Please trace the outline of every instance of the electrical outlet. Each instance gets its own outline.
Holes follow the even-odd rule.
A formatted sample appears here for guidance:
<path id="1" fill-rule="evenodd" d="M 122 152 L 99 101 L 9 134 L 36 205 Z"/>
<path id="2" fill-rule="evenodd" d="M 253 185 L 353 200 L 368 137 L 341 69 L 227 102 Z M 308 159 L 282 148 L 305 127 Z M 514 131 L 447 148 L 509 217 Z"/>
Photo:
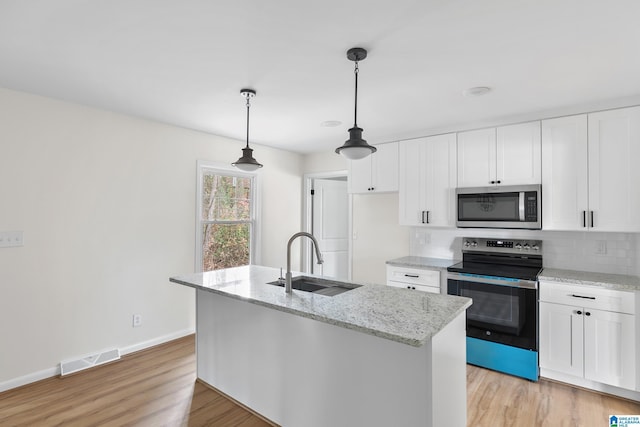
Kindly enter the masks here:
<path id="1" fill-rule="evenodd" d="M 23 246 L 23 231 L 11 231 L 7 232 L 0 232 L 0 247 L 18 247 Z"/>
<path id="2" fill-rule="evenodd" d="M 137 327 L 142 326 L 142 315 L 138 314 L 134 314 L 133 317 L 132 325 L 133 327 Z"/>
<path id="3" fill-rule="evenodd" d="M 607 241 L 603 240 L 599 240 L 598 242 L 597 240 L 596 253 L 597 254 L 607 254 Z"/>

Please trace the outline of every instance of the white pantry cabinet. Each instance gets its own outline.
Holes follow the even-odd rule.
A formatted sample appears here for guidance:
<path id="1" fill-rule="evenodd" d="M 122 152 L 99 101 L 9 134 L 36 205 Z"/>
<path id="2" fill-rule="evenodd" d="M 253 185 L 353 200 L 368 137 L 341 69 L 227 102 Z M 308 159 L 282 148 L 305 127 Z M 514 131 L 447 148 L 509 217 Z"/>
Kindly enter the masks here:
<path id="1" fill-rule="evenodd" d="M 589 286 L 570 285 L 563 283 L 541 281 L 539 313 L 540 369 L 547 370 L 569 375 L 578 379 L 583 379 L 631 390 L 636 390 L 636 369 L 638 369 L 636 358 L 635 305 L 635 296 L 633 292 L 613 290 Z"/>
<path id="2" fill-rule="evenodd" d="M 441 135 L 400 142 L 399 151 L 399 224 L 404 225 L 415 226 L 419 225 L 441 227 L 455 227 L 455 221 L 456 153 L 456 133 Z"/>
<path id="3" fill-rule="evenodd" d="M 458 187 L 481 187 L 501 185 L 517 185 L 540 184 L 541 176 L 540 121 L 525 123 L 458 133 L 458 150 L 457 163 Z"/>
<path id="4" fill-rule="evenodd" d="M 363 159 L 349 161 L 349 166 L 348 189 L 349 193 L 398 192 L 398 142 L 392 142 L 383 144 L 375 145 L 378 151 Z"/>
<path id="5" fill-rule="evenodd" d="M 389 286 L 414 290 L 433 293 L 441 293 L 440 286 L 440 271 L 428 269 L 399 266 L 387 265 L 387 285 Z"/>
<path id="6" fill-rule="evenodd" d="M 542 182 L 543 230 L 587 230 L 613 232 L 640 232 L 640 192 L 638 188 L 640 173 L 637 162 L 640 157 L 640 107 L 635 107 L 546 120 L 542 121 Z"/>

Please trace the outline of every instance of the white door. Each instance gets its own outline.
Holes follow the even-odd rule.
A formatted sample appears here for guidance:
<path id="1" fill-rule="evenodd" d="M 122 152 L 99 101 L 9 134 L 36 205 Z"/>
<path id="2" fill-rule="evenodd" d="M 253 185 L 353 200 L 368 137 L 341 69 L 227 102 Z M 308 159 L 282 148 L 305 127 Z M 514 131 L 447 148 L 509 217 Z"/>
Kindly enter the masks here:
<path id="1" fill-rule="evenodd" d="M 540 302 L 539 311 L 540 367 L 580 377 L 583 377 L 583 310 L 576 307 L 544 302 Z"/>
<path id="2" fill-rule="evenodd" d="M 348 280 L 348 216 L 349 212 L 348 203 L 347 181 L 343 180 L 321 179 L 313 179 L 312 212 L 312 233 L 318 241 L 324 260 L 324 265 L 318 265 L 314 250 L 312 256 L 312 273 L 332 277 L 343 280 Z"/>
<path id="3" fill-rule="evenodd" d="M 542 224 L 544 230 L 586 230 L 588 226 L 587 215 L 589 209 L 588 204 L 587 115 L 577 115 L 546 120 L 542 121 Z"/>
<path id="4" fill-rule="evenodd" d="M 448 227 L 455 226 L 455 191 L 457 179 L 456 166 L 456 134 L 451 133 L 427 138 L 423 147 L 425 152 L 421 157 L 423 164 L 420 181 L 424 184 L 425 191 L 427 216 L 425 219 L 426 225 Z"/>
<path id="5" fill-rule="evenodd" d="M 379 192 L 391 192 L 398 191 L 398 142 L 393 142 L 377 145 L 376 144 L 377 152 L 371 156 L 372 166 L 371 172 L 372 180 L 372 191 Z"/>
<path id="6" fill-rule="evenodd" d="M 458 161 L 457 170 L 458 178 L 457 183 L 458 187 L 479 187 L 496 185 L 496 128 L 478 130 L 458 133 Z"/>
<path id="7" fill-rule="evenodd" d="M 638 188 L 640 181 L 640 169 L 637 164 L 640 157 L 640 107 L 635 107 L 588 114 L 589 157 L 589 197 L 590 213 L 589 224 L 594 231 L 640 232 L 640 221 L 637 214 L 640 209 L 640 192 Z"/>
<path id="8" fill-rule="evenodd" d="M 541 138 L 540 121 L 531 122 L 500 127 L 496 129 L 496 177 L 499 185 L 541 184 Z"/>
<path id="9" fill-rule="evenodd" d="M 399 221 L 401 225 L 407 225 L 412 226 L 422 224 L 421 214 L 426 208 L 426 195 L 424 189 L 424 164 L 422 166 L 424 150 L 425 138 L 401 142 L 399 149 Z"/>
<path id="10" fill-rule="evenodd" d="M 348 180 L 349 186 L 348 191 L 351 193 L 367 193 L 371 191 L 372 185 L 372 155 L 362 159 L 349 161 L 349 176 Z"/>
<path id="11" fill-rule="evenodd" d="M 584 315 L 584 364 L 585 378 L 599 382 L 629 389 L 635 389 L 636 370 L 635 351 L 635 320 L 633 315 L 590 309 L 586 309 Z"/>

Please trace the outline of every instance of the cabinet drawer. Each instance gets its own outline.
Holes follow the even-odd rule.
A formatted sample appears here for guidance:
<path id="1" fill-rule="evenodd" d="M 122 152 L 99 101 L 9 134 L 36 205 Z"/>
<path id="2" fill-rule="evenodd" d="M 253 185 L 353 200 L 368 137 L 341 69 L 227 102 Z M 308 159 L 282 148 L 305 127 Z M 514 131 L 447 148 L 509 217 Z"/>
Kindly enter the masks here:
<path id="1" fill-rule="evenodd" d="M 407 289 L 431 293 L 440 293 L 440 289 L 439 287 L 410 284 L 404 283 L 402 282 L 388 281 L 387 284 L 389 286 Z"/>
<path id="2" fill-rule="evenodd" d="M 436 270 L 432 270 L 391 266 L 387 265 L 387 281 L 401 282 L 403 283 L 428 286 L 440 288 L 440 271 Z"/>
<path id="3" fill-rule="evenodd" d="M 573 285 L 546 281 L 540 281 L 540 301 L 583 307 L 622 313 L 635 314 L 635 296 L 633 292 L 614 290 L 590 286 Z"/>

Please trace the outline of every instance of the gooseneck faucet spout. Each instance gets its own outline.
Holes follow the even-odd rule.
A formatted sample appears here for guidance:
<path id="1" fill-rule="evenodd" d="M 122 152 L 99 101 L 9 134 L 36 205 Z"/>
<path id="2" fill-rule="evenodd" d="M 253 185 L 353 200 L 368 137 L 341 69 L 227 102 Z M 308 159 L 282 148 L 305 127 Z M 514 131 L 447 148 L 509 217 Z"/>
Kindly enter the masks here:
<path id="1" fill-rule="evenodd" d="M 321 253 L 319 247 L 318 243 L 316 239 L 312 234 L 305 232 L 298 232 L 293 235 L 289 240 L 287 246 L 287 270 L 285 278 L 285 293 L 292 293 L 292 284 L 291 261 L 291 244 L 296 238 L 301 236 L 305 236 L 311 239 L 314 245 L 315 250 L 317 256 L 318 264 L 323 264 L 323 258 Z"/>

